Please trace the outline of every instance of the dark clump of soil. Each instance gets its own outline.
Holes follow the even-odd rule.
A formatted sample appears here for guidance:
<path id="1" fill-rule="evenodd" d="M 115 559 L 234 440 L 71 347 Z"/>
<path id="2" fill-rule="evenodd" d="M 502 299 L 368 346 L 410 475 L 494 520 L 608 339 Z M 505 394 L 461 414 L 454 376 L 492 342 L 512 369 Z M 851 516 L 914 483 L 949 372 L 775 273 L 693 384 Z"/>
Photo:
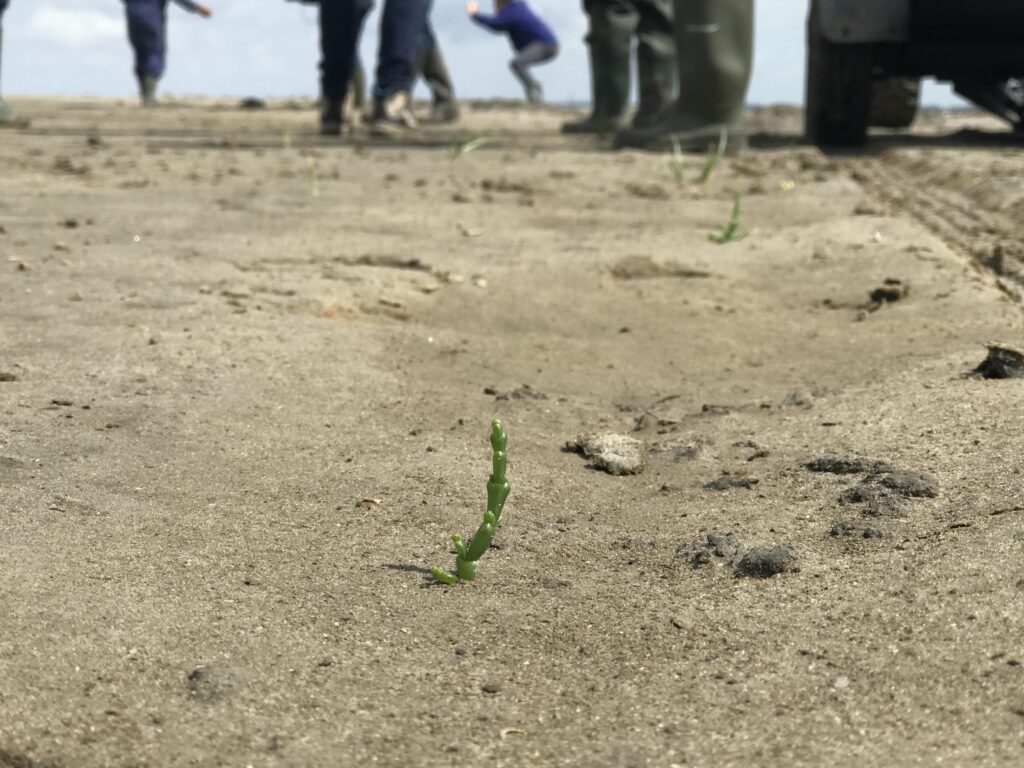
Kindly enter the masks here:
<path id="1" fill-rule="evenodd" d="M 997 379 L 1018 378 L 1024 376 L 1024 350 L 1007 344 L 992 342 L 987 345 L 988 356 L 973 372 L 986 379 Z"/>
<path id="2" fill-rule="evenodd" d="M 840 495 L 839 502 L 846 504 L 863 504 L 862 514 L 868 517 L 902 517 L 904 513 L 904 504 L 900 497 L 872 482 L 866 482 L 849 488 Z"/>
<path id="3" fill-rule="evenodd" d="M 755 548 L 748 551 L 735 566 L 736 575 L 754 578 L 768 578 L 789 571 L 799 570 L 796 565 L 797 557 L 791 547 L 783 545 L 769 548 Z"/>
<path id="4" fill-rule="evenodd" d="M 907 471 L 896 471 L 880 475 L 875 482 L 902 496 L 911 497 L 924 497 L 933 498 L 939 496 L 939 487 L 937 481 L 930 475 L 926 473 Z"/>
<path id="5" fill-rule="evenodd" d="M 876 474 L 896 471 L 894 466 L 884 461 L 859 456 L 847 457 L 839 457 L 828 456 L 816 458 L 805 465 L 808 471 L 837 474 Z"/>
<path id="6" fill-rule="evenodd" d="M 829 532 L 832 537 L 844 537 L 870 539 L 884 538 L 884 534 L 881 530 L 871 525 L 860 522 L 843 520 L 833 525 Z"/>
<path id="7" fill-rule="evenodd" d="M 715 480 L 707 483 L 703 486 L 705 489 L 716 490 L 726 490 L 734 488 L 738 488 L 751 489 L 759 483 L 758 479 L 745 476 L 737 477 L 728 474 L 724 474 Z"/>
<path id="8" fill-rule="evenodd" d="M 203 702 L 210 702 L 219 700 L 227 696 L 239 686 L 239 676 L 234 670 L 221 664 L 199 666 L 192 670 L 186 677 L 186 687 L 191 698 Z"/>
<path id="9" fill-rule="evenodd" d="M 733 533 L 725 533 L 711 532 L 695 542 L 683 546 L 677 549 L 675 558 L 687 561 L 696 569 L 719 561 L 725 564 L 732 564 L 737 560 L 742 550 L 742 544 L 739 538 Z"/>
<path id="10" fill-rule="evenodd" d="M 909 284 L 899 279 L 893 278 L 886 278 L 882 285 L 872 291 L 869 297 L 872 304 L 879 305 L 898 301 L 908 296 L 910 292 L 910 288 Z"/>

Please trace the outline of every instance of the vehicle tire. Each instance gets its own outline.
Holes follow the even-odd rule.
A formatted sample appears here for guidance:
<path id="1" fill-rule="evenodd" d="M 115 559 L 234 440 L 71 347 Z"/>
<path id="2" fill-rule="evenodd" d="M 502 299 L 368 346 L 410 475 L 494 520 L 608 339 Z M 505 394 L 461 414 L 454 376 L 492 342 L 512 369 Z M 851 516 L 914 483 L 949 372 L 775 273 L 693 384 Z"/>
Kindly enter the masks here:
<path id="1" fill-rule="evenodd" d="M 913 78 L 888 78 L 875 81 L 873 89 L 869 123 L 873 126 L 896 129 L 909 128 L 917 114 L 920 92 L 920 80 Z"/>
<path id="2" fill-rule="evenodd" d="M 821 27 L 819 1 L 812 0 L 808 23 L 808 51 L 805 116 L 805 126 L 808 139 L 819 146 L 858 146 L 865 143 L 871 115 L 872 78 L 872 46 L 865 43 L 839 44 L 826 39 Z"/>

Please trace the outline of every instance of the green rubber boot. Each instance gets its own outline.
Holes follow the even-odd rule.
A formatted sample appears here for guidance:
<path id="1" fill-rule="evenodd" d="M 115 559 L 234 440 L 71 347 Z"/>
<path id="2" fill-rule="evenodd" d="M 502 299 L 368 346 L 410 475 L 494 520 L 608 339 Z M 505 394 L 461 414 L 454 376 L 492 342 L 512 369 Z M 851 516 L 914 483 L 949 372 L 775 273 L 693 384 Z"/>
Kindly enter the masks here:
<path id="1" fill-rule="evenodd" d="M 727 136 L 726 152 L 746 147 L 746 137 L 742 122 L 744 102 L 752 68 L 753 50 L 753 0 L 675 0 L 675 33 L 680 94 L 663 119 L 649 127 L 623 131 L 616 138 L 615 146 L 663 150 L 673 148 L 673 139 L 683 151 L 701 151 L 718 142 L 723 130 Z"/>
<path id="2" fill-rule="evenodd" d="M 151 75 L 139 77 L 140 102 L 143 107 L 155 107 L 158 103 L 156 96 L 158 78 Z"/>
<path id="3" fill-rule="evenodd" d="M 566 133 L 587 133 L 591 134 L 614 133 L 625 126 L 629 104 L 632 38 L 636 24 L 636 17 L 631 5 L 620 0 L 586 0 L 584 7 L 589 17 L 590 29 L 586 41 L 588 46 L 592 79 L 593 107 L 591 115 L 581 120 L 563 124 L 562 131 Z"/>
<path id="4" fill-rule="evenodd" d="M 427 50 L 418 52 L 416 59 L 416 69 L 423 78 L 431 92 L 432 98 L 430 121 L 437 123 L 449 123 L 457 121 L 460 115 L 453 84 L 439 45 L 436 44 Z"/>
<path id="5" fill-rule="evenodd" d="M 673 9 L 671 0 L 648 0 L 639 4 L 640 20 L 637 31 L 638 40 L 637 49 L 639 96 L 638 108 L 632 122 L 634 128 L 648 127 L 658 122 L 676 98 L 676 61 L 673 19 Z"/>

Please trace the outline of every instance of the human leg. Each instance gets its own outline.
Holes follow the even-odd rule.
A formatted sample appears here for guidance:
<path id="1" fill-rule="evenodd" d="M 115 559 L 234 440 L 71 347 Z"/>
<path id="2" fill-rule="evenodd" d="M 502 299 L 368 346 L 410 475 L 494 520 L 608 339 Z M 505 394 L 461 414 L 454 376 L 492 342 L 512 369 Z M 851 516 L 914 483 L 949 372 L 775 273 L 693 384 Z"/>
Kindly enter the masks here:
<path id="1" fill-rule="evenodd" d="M 141 102 L 147 107 L 156 103 L 156 86 L 165 69 L 166 57 L 166 0 L 126 0 L 125 6 L 129 40 L 133 49 L 135 65 L 134 69 L 139 85 Z"/>
<path id="2" fill-rule="evenodd" d="M 583 120 L 564 124 L 562 130 L 569 133 L 596 133 L 613 132 L 623 126 L 628 108 L 630 85 L 630 64 L 633 36 L 639 20 L 639 16 L 632 0 L 584 0 L 584 7 L 589 19 L 589 30 L 586 40 L 588 46 L 592 73 L 593 109 L 591 115 Z"/>
<path id="3" fill-rule="evenodd" d="M 343 105 L 358 62 L 357 49 L 363 22 L 371 4 L 360 0 L 325 0 L 320 3 L 321 85 L 321 93 L 323 101 L 321 119 L 321 133 L 336 134 L 340 132 L 343 119 Z"/>
<path id="4" fill-rule="evenodd" d="M 675 43 L 673 36 L 673 0 L 636 0 L 639 17 L 637 29 L 637 55 L 639 92 L 638 107 L 632 123 L 637 127 L 654 124 L 675 98 L 676 66 Z"/>
<path id="5" fill-rule="evenodd" d="M 381 31 L 376 78 L 374 89 L 374 110 L 370 128 L 377 134 L 388 135 L 404 128 L 414 127 L 416 123 L 411 111 L 411 92 L 415 77 L 415 60 L 418 40 L 424 29 L 426 9 L 422 0 L 385 0 L 381 21 Z"/>
<path id="6" fill-rule="evenodd" d="M 729 151 L 746 145 L 742 122 L 744 102 L 752 68 L 754 11 L 753 0 L 675 0 L 675 31 L 679 85 L 679 96 L 666 112 L 665 117 L 652 126 L 623 132 L 616 139 L 617 146 L 633 146 L 662 149 L 672 146 L 673 140 L 684 150 L 702 150 L 725 134 Z"/>
<path id="7" fill-rule="evenodd" d="M 510 67 L 525 89 L 527 98 L 530 103 L 539 103 L 542 99 L 542 91 L 540 83 L 533 77 L 529 70 L 533 66 L 551 60 L 557 55 L 558 46 L 538 41 L 528 45 L 517 53 L 510 63 Z"/>

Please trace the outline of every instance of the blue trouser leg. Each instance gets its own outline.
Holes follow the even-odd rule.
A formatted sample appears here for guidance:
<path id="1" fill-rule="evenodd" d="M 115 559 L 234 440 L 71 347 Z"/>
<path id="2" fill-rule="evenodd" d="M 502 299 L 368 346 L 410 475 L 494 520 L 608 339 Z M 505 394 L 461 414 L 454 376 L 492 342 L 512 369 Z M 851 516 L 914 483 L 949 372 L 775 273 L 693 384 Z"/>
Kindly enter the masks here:
<path id="1" fill-rule="evenodd" d="M 418 37 L 417 46 L 417 52 L 421 54 L 432 50 L 436 45 L 436 39 L 430 19 L 434 0 L 423 0 L 423 23 Z"/>
<path id="2" fill-rule="evenodd" d="M 126 0 L 125 4 L 129 39 L 135 53 L 135 73 L 140 79 L 146 77 L 161 77 L 165 69 L 166 57 L 166 10 L 167 0 Z"/>
<path id="3" fill-rule="evenodd" d="M 419 38 L 423 31 L 426 18 L 424 0 L 386 0 L 381 18 L 381 37 L 374 95 L 378 98 L 386 98 L 398 91 L 411 91 L 415 78 L 415 59 Z"/>
<path id="4" fill-rule="evenodd" d="M 363 22 L 371 4 L 365 0 L 320 0 L 321 73 L 321 91 L 324 98 L 330 101 L 343 101 L 347 93 L 349 83 L 358 63 L 358 44 Z"/>

